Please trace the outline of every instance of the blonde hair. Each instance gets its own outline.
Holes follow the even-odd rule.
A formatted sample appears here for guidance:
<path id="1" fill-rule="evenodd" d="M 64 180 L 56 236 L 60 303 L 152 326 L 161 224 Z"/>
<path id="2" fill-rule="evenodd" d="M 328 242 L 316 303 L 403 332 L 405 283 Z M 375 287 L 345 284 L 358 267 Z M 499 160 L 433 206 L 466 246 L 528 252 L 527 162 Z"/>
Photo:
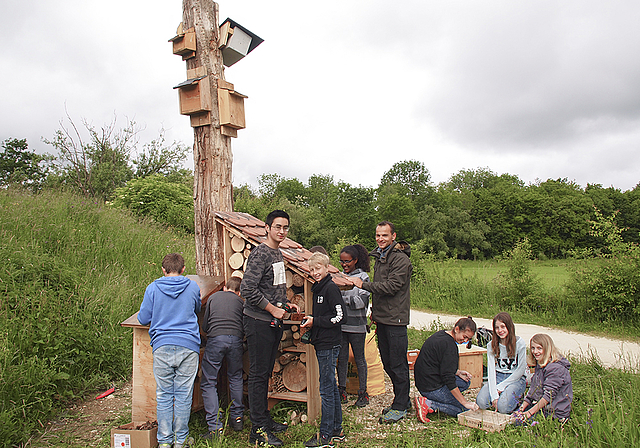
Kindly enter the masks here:
<path id="1" fill-rule="evenodd" d="M 536 365 L 536 363 L 542 367 L 544 367 L 550 362 L 554 362 L 559 361 L 562 357 L 562 355 L 555 345 L 551 337 L 546 334 L 540 333 L 534 335 L 531 339 L 529 345 L 529 352 L 527 356 L 528 365 Z M 541 346 L 543 350 L 543 354 L 539 363 L 533 356 L 531 350 L 531 343 L 535 343 Z"/>
<path id="2" fill-rule="evenodd" d="M 310 267 L 313 266 L 320 264 L 326 267 L 330 264 L 330 258 L 326 255 L 320 252 L 316 252 L 311 255 L 307 262 Z"/>

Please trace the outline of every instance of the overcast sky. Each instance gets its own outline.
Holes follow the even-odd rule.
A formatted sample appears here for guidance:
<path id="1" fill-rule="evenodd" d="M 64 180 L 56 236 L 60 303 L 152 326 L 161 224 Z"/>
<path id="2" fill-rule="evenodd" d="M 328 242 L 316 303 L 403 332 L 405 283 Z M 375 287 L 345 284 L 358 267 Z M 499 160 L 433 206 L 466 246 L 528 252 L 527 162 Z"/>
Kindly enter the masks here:
<path id="1" fill-rule="evenodd" d="M 249 55 L 225 71 L 225 78 L 249 98 L 245 102 L 247 128 L 232 140 L 234 185 L 257 184 L 257 176 L 270 172 L 306 181 L 311 174 L 328 174 L 354 185 L 377 186 L 382 174 L 396 162 L 413 159 L 423 162 L 437 184 L 461 170 L 488 167 L 496 173 L 516 174 L 525 182 L 561 178 L 629 190 L 640 182 L 640 1 L 535 1 L 327 0 L 323 2 L 246 0 L 222 0 L 219 4 L 221 22 L 228 16 L 266 40 Z M 144 128 L 140 142 L 151 140 L 163 126 L 169 139 L 192 145 L 193 134 L 188 117 L 179 115 L 177 92 L 171 88 L 186 79 L 186 63 L 172 53 L 168 39 L 174 36 L 183 13 L 180 0 L 113 0 L 106 2 L 70 0 L 0 0 L 0 81 L 0 139 L 27 138 L 31 150 L 54 152 L 40 139 L 52 137 L 67 112 L 78 123 L 83 117 L 97 127 L 117 116 L 122 127 L 131 118 Z"/>

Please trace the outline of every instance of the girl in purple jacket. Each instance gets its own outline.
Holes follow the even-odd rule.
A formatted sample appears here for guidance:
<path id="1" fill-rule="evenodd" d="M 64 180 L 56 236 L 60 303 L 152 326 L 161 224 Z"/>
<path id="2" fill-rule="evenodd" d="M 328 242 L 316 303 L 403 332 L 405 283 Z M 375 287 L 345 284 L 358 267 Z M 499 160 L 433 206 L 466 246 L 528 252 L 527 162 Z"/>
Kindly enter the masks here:
<path id="1" fill-rule="evenodd" d="M 528 356 L 529 365 L 535 365 L 535 371 L 529 391 L 518 411 L 513 414 L 519 420 L 526 420 L 540 412 L 547 416 L 551 416 L 563 422 L 569 418 L 571 410 L 571 404 L 573 397 L 572 382 L 570 372 L 570 363 L 559 352 L 550 336 L 546 334 L 535 334 L 530 341 L 530 352 Z"/>

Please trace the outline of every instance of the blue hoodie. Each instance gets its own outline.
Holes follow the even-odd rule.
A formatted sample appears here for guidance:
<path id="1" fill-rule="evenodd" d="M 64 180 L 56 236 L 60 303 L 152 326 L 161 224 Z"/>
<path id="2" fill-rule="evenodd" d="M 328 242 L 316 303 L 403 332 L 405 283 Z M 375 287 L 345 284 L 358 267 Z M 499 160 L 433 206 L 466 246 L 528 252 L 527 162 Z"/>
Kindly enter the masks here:
<path id="1" fill-rule="evenodd" d="M 165 276 L 156 280 L 147 287 L 138 315 L 139 322 L 143 325 L 150 325 L 149 334 L 151 339 L 150 344 L 154 350 L 164 345 L 177 345 L 198 352 L 200 348 L 200 336 L 197 315 L 201 308 L 200 290 L 197 283 L 183 276 Z"/>

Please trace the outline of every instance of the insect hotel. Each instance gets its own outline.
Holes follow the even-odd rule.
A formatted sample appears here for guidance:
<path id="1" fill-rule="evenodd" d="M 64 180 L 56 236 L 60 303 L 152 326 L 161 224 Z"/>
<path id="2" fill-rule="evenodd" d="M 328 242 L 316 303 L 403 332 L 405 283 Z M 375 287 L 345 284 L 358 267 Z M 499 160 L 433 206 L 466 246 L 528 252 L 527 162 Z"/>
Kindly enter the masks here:
<path id="1" fill-rule="evenodd" d="M 287 298 L 300 307 L 300 313 L 285 316 L 283 323 L 285 327 L 269 385 L 269 405 L 273 406 L 280 400 L 306 402 L 308 419 L 311 423 L 320 415 L 321 403 L 319 392 L 319 374 L 317 360 L 313 346 L 301 342 L 300 320 L 312 309 L 312 296 L 311 287 L 314 282 L 306 262 L 312 253 L 291 239 L 287 238 L 280 245 L 286 268 Z M 267 239 L 264 222 L 246 213 L 234 212 L 215 212 L 216 233 L 222 238 L 224 258 L 224 275 L 220 277 L 206 276 L 187 276 L 200 285 L 203 308 L 211 294 L 222 289 L 224 282 L 232 276 L 243 276 L 250 251 Z M 147 327 L 138 322 L 136 313 L 121 324 L 133 328 L 133 375 L 132 422 L 152 421 L 156 419 L 155 382 L 152 369 L 153 359 Z M 334 281 L 339 287 L 349 289 L 351 285 L 336 267 L 328 266 Z M 195 382 L 192 411 L 203 408 L 200 386 L 200 373 Z M 246 379 L 249 369 L 248 356 L 245 352 L 244 374 Z M 201 348 L 201 359 L 205 350 Z"/>

